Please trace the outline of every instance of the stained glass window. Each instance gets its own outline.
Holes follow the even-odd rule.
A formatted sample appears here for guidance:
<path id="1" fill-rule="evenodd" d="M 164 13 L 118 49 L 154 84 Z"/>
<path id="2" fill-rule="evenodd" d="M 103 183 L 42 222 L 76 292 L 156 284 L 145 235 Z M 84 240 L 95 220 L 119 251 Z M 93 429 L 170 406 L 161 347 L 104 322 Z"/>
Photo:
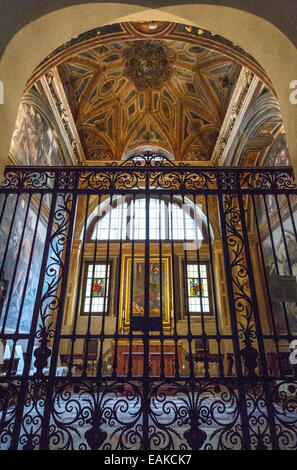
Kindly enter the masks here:
<path id="1" fill-rule="evenodd" d="M 104 297 L 105 289 L 105 279 L 103 278 L 96 278 L 98 279 L 94 279 L 93 283 L 92 294 L 93 297 Z"/>
<path id="2" fill-rule="evenodd" d="M 197 264 L 188 264 L 186 272 L 187 280 L 186 278 L 187 293 L 188 297 L 187 301 L 189 313 L 201 313 L 210 314 L 209 281 L 208 283 L 207 265 L 203 263 L 198 266 Z"/>
<path id="3" fill-rule="evenodd" d="M 107 312 L 108 308 L 108 300 L 109 295 L 108 293 L 110 274 L 110 265 L 102 264 L 94 264 L 96 265 L 91 264 L 87 264 L 86 272 L 86 276 L 85 293 L 83 303 L 84 307 L 83 310 L 83 314 L 94 313 L 92 314 Z"/>
<path id="4" fill-rule="evenodd" d="M 201 297 L 202 294 L 202 297 L 204 292 L 203 289 L 203 279 L 199 278 L 189 278 L 190 290 L 190 297 Z"/>

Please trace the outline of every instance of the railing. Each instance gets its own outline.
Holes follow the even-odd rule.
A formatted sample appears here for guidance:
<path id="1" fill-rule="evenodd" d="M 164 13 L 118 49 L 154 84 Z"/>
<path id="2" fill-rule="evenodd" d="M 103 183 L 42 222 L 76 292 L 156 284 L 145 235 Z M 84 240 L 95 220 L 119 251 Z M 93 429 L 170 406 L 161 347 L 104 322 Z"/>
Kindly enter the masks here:
<path id="1" fill-rule="evenodd" d="M 123 162 L 97 167 L 41 168 L 7 167 L 0 191 L 0 261 L 1 287 L 0 338 L 6 347 L 0 377 L 0 443 L 3 448 L 78 449 L 204 449 L 297 448 L 296 373 L 293 343 L 297 338 L 296 280 L 297 262 L 297 188 L 291 168 L 218 168 L 177 164 L 157 155 L 140 155 Z M 93 230 L 100 221 L 105 231 L 103 236 Z M 130 224 L 129 230 L 122 236 L 124 224 Z M 188 233 L 195 233 L 189 241 Z"/>

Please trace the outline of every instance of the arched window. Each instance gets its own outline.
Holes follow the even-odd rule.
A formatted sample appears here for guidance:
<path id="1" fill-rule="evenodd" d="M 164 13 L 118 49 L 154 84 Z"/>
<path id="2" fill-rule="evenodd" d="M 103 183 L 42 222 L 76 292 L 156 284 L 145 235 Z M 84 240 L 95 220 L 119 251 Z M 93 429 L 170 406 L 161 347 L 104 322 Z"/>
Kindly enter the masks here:
<path id="1" fill-rule="evenodd" d="M 146 239 L 146 200 L 143 196 L 142 198 L 121 198 L 115 202 L 114 206 L 104 206 L 98 207 L 97 213 L 89 227 L 88 238 L 90 241 L 101 240 L 142 240 Z M 187 240 L 204 240 L 202 225 L 203 214 L 201 210 L 197 207 L 188 203 L 182 204 L 182 202 L 172 202 L 165 199 L 151 198 L 149 204 L 149 240 Z"/>
<path id="2" fill-rule="evenodd" d="M 138 147 L 130 150 L 130 151 L 124 153 L 122 157 L 122 160 L 126 160 L 131 158 L 132 157 L 137 160 L 138 155 L 139 156 L 144 156 L 147 154 L 151 155 L 155 155 L 155 160 L 161 159 L 164 157 L 169 160 L 173 161 L 174 157 L 172 153 L 165 149 L 157 145 L 142 145 Z"/>

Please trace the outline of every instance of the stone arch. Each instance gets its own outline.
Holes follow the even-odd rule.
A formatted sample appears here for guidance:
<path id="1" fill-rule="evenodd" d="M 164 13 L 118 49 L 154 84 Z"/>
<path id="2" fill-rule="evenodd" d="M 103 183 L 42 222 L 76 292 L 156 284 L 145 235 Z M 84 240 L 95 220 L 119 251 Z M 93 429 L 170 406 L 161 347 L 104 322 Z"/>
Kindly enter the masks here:
<path id="1" fill-rule="evenodd" d="M 162 6 L 155 8 L 149 8 L 135 4 L 125 4 L 114 2 L 92 4 L 86 3 L 56 10 L 35 20 L 18 31 L 7 46 L 0 63 L 0 77 L 5 89 L 4 103 L 0 108 L 0 120 L 1 124 L 0 133 L 0 168 L 2 172 L 7 160 L 9 145 L 15 122 L 18 107 L 25 84 L 35 67 L 52 51 L 65 42 L 83 32 L 106 24 L 127 21 L 150 20 L 157 20 L 188 24 L 194 27 L 202 27 L 221 35 L 239 45 L 255 58 L 262 65 L 272 82 L 277 93 L 284 122 L 293 166 L 297 169 L 297 144 L 295 136 L 297 125 L 297 114 L 294 105 L 290 103 L 290 83 L 296 78 L 297 68 L 297 52 L 295 47 L 285 34 L 280 31 L 276 26 L 260 17 L 235 8 L 213 5 L 185 4 Z"/>

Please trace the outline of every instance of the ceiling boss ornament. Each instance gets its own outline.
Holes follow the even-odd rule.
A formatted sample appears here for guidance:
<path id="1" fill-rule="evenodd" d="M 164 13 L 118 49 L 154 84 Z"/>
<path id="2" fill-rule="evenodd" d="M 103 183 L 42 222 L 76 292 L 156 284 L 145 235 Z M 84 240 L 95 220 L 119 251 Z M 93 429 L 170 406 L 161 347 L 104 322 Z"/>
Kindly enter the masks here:
<path id="1" fill-rule="evenodd" d="M 144 90 L 150 88 L 159 89 L 169 79 L 173 72 L 173 65 L 175 58 L 175 54 L 174 50 L 166 45 L 164 41 L 156 40 L 135 41 L 132 46 L 126 49 L 124 53 L 125 64 L 124 75 L 130 79 L 138 90 Z"/>

